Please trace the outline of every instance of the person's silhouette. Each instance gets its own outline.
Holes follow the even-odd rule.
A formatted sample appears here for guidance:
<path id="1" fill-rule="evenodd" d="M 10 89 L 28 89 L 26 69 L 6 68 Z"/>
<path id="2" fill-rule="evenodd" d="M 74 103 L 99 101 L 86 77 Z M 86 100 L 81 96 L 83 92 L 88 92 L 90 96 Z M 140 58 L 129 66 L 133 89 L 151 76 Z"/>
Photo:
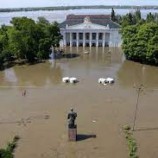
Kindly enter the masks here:
<path id="1" fill-rule="evenodd" d="M 68 122 L 68 127 L 71 128 L 76 128 L 75 122 L 76 116 L 77 118 L 77 113 L 75 112 L 74 111 L 72 107 L 69 114 L 68 112 L 68 118 L 67 116 Z"/>

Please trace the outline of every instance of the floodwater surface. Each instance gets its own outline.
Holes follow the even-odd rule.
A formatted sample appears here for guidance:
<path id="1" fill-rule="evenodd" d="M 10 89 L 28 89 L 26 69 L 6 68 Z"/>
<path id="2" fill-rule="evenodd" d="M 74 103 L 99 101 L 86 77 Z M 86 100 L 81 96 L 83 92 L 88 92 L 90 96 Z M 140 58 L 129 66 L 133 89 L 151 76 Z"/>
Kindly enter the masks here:
<path id="1" fill-rule="evenodd" d="M 65 20 L 67 15 L 72 14 L 77 14 L 81 15 L 82 14 L 86 15 L 93 14 L 97 15 L 100 14 L 111 14 L 111 8 L 109 9 L 77 9 L 63 10 L 45 11 L 28 11 L 10 12 L 0 12 L 0 25 L 6 24 L 4 25 L 10 25 L 10 22 L 13 17 L 26 17 L 31 18 L 36 21 L 38 20 L 38 17 L 44 17 L 51 22 L 52 22 L 56 21 L 60 23 L 64 21 Z M 154 14 L 157 13 L 157 9 L 141 9 L 142 18 L 146 18 L 147 14 L 150 13 L 150 12 Z M 115 13 L 120 15 L 124 15 L 130 12 L 134 12 L 135 10 L 131 8 L 132 9 L 115 9 Z"/>
<path id="2" fill-rule="evenodd" d="M 142 83 L 143 87 L 140 93 L 134 137 L 137 139 L 139 156 L 145 158 L 154 157 L 158 157 L 158 114 L 158 108 L 157 104 L 158 100 L 158 67 L 144 65 L 125 60 L 122 51 L 118 48 L 71 48 L 66 48 L 67 55 L 64 58 L 33 65 L 27 65 L 15 66 L 0 72 L 0 147 L 4 147 L 15 135 L 19 135 L 21 139 L 19 140 L 17 148 L 15 152 L 15 158 L 93 158 L 128 158 L 128 149 L 122 127 L 127 124 L 133 126 L 134 112 L 136 103 L 138 88 Z M 68 142 L 67 118 L 67 114 L 72 106 L 78 114 L 76 122 L 78 129 L 78 138 L 77 142 Z M 111 77 L 115 79 L 114 85 L 101 85 L 96 81 L 101 77 Z M 77 77 L 79 82 L 74 85 L 70 84 L 65 84 L 61 82 L 64 76 Z"/>

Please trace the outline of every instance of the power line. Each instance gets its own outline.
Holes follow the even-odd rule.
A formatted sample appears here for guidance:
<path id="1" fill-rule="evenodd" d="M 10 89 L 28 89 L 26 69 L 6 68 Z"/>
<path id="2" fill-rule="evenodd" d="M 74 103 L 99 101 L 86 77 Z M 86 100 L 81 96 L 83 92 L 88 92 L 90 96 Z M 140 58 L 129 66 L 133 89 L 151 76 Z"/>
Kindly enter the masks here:
<path id="1" fill-rule="evenodd" d="M 137 117 L 138 108 L 139 104 L 139 100 L 140 94 L 143 90 L 143 85 L 141 84 L 137 89 L 137 97 L 135 109 L 134 115 L 133 126 L 132 130 L 134 131 Z"/>

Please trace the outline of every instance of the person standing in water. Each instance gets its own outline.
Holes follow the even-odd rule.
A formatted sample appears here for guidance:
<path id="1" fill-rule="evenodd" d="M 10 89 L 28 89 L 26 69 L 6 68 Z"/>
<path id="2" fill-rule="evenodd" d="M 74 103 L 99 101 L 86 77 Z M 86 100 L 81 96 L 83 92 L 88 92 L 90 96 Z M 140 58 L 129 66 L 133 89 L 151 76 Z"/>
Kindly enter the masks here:
<path id="1" fill-rule="evenodd" d="M 26 90 L 27 89 L 23 90 L 22 95 L 22 96 L 26 96 Z"/>

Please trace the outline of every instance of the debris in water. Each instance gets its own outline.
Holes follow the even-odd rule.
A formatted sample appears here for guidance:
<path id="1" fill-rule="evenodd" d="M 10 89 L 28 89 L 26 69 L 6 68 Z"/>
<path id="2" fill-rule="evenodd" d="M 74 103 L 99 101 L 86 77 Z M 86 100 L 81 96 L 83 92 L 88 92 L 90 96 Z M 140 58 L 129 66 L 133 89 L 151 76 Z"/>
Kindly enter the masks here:
<path id="1" fill-rule="evenodd" d="M 93 123 L 96 123 L 96 120 L 92 120 Z"/>

